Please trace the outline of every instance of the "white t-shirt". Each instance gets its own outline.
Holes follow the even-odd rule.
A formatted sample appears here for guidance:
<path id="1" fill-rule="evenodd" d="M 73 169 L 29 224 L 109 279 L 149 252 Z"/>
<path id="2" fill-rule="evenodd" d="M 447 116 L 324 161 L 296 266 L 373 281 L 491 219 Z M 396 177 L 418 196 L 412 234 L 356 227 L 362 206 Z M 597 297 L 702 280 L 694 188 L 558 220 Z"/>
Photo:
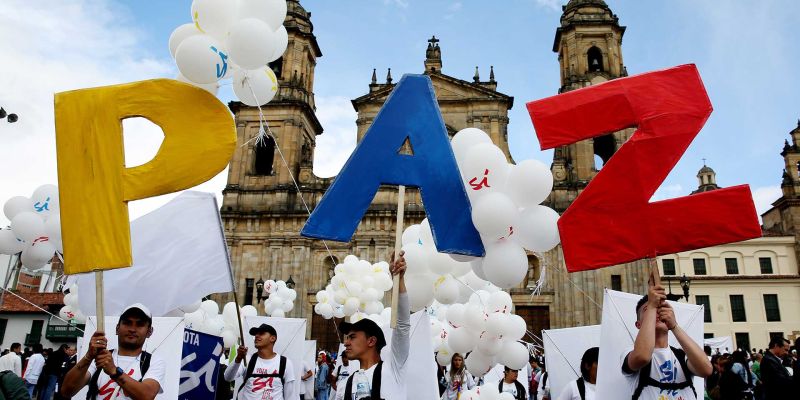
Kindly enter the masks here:
<path id="1" fill-rule="evenodd" d="M 650 373 L 650 377 L 656 381 L 667 383 L 680 383 L 686 381 L 686 376 L 673 352 L 668 346 L 667 348 L 655 348 L 653 352 Z M 680 390 L 663 390 L 653 386 L 645 386 L 639 398 L 642 400 L 695 400 L 696 397 L 690 386 Z M 623 373 L 627 377 L 631 395 L 635 391 L 639 380 L 639 371 L 627 375 L 623 369 Z M 630 351 L 623 353 L 622 363 Z"/>
<path id="2" fill-rule="evenodd" d="M 150 364 L 143 378 L 141 374 L 140 361 L 139 355 L 135 357 L 129 356 L 119 356 L 115 350 L 112 354 L 115 365 L 123 369 L 123 371 L 137 381 L 139 380 L 152 379 L 159 383 L 159 394 L 163 392 L 165 372 L 166 368 L 164 360 L 155 354 L 151 355 Z M 119 390 L 114 397 L 118 384 L 109 377 L 105 372 L 101 372 L 98 378 L 98 400 L 131 400 L 130 397 L 126 396 L 123 390 Z M 93 361 L 89 366 L 88 371 L 88 375 L 92 377 L 97 369 L 96 365 Z"/>
<path id="3" fill-rule="evenodd" d="M 504 381 L 503 381 L 501 393 L 508 393 L 515 397 L 515 399 L 518 395 L 516 382 L 508 383 Z"/>
<path id="4" fill-rule="evenodd" d="M 303 395 L 306 393 L 313 393 L 313 389 L 314 369 L 310 367 L 307 361 L 302 361 L 301 380 L 299 387 L 299 394 Z M 308 371 L 312 371 L 312 375 L 306 380 L 302 380 L 302 378 Z M 311 389 L 309 392 L 309 388 Z"/>
<path id="5" fill-rule="evenodd" d="M 335 395 L 335 400 L 340 400 L 344 399 L 345 388 L 346 386 L 347 380 L 351 374 L 349 366 L 342 365 L 336 366 L 333 373 L 336 379 L 336 390 L 334 391 Z"/>
<path id="6" fill-rule="evenodd" d="M 407 400 L 406 389 L 408 384 L 405 380 L 407 367 L 406 362 L 408 358 L 410 345 L 410 305 L 407 293 L 400 293 L 398 301 L 398 322 L 389 344 L 391 351 L 391 359 L 382 363 L 380 397 L 385 400 Z M 353 374 L 353 385 L 351 389 L 353 398 L 348 400 L 360 400 L 364 398 L 359 392 L 358 388 L 359 384 L 365 385 L 361 391 L 369 396 L 374 373 L 378 363 L 365 370 L 360 369 Z M 345 385 L 339 388 L 344 393 Z"/>
<path id="7" fill-rule="evenodd" d="M 457 400 L 459 393 L 462 393 L 467 390 L 473 389 L 476 384 L 473 376 L 464 368 L 463 374 L 456 374 L 452 379 L 449 370 L 445 372 L 445 379 L 447 383 L 447 387 L 442 396 L 442 400 Z"/>
<path id="8" fill-rule="evenodd" d="M 16 375 L 21 377 L 22 374 L 21 369 L 21 358 L 16 352 L 10 352 L 0 358 L 0 371 L 13 371 Z"/>
<path id="9" fill-rule="evenodd" d="M 557 400 L 582 400 L 578 388 L 576 380 L 572 380 L 562 391 L 559 396 Z M 584 380 L 585 390 L 585 400 L 595 400 L 595 384 L 592 384 Z"/>
<path id="10" fill-rule="evenodd" d="M 542 371 L 539 371 L 535 378 L 539 383 L 537 391 L 537 397 L 539 400 L 543 400 L 545 397 L 550 395 L 550 380 L 548 375 L 547 381 L 543 383 L 542 381 L 546 372 Z"/>
<path id="11" fill-rule="evenodd" d="M 45 359 L 41 353 L 35 353 L 28 359 L 28 363 L 24 374 L 24 378 L 28 383 L 35 384 L 37 383 L 45 363 Z"/>
<path id="12" fill-rule="evenodd" d="M 291 361 L 287 357 L 283 383 L 279 377 L 261 377 L 248 379 L 240 392 L 237 386 L 238 394 L 236 398 L 240 400 L 292 400 L 299 397 L 294 383 L 297 379 L 294 374 L 294 368 Z M 256 363 L 253 372 L 254 375 L 268 374 L 278 374 L 280 367 L 280 355 L 276 353 L 274 357 L 270 359 L 264 359 L 256 356 Z M 234 375 L 230 378 L 226 369 L 225 379 L 229 381 L 243 377 L 246 371 L 245 367 L 239 363 L 234 362 L 229 368 L 235 369 Z"/>

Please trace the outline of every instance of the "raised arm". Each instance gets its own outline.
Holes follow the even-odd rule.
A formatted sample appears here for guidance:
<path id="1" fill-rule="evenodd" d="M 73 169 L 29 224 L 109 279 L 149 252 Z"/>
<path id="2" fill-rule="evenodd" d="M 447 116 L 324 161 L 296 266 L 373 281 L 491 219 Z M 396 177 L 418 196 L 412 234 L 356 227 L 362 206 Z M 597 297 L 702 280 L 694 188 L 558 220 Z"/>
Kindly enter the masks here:
<path id="1" fill-rule="evenodd" d="M 406 269 L 406 263 L 403 256 L 404 252 L 401 251 L 398 259 L 393 259 L 390 268 L 391 275 L 399 275 L 399 294 L 397 315 L 398 321 L 392 336 L 391 342 L 392 360 L 394 371 L 399 372 L 407 361 L 410 345 L 410 304 L 404 280 L 404 276 Z"/>
<path id="2" fill-rule="evenodd" d="M 647 365 L 651 360 L 653 351 L 655 347 L 656 325 L 658 314 L 658 308 L 662 302 L 666 300 L 666 295 L 663 286 L 655 283 L 651 280 L 649 284 L 647 304 L 642 307 L 641 316 L 639 319 L 639 331 L 634 343 L 634 349 L 627 356 L 625 360 L 626 365 L 623 365 L 623 370 L 631 371 L 635 372 Z"/>
<path id="3" fill-rule="evenodd" d="M 672 307 L 666 302 L 659 310 L 659 318 L 667 324 L 668 329 L 670 329 L 682 348 L 686 354 L 688 367 L 693 374 L 700 377 L 705 378 L 711 375 L 713 371 L 711 364 L 705 353 L 696 342 L 691 339 L 688 335 L 677 323 Z"/>
<path id="4" fill-rule="evenodd" d="M 233 363 L 228 366 L 225 371 L 223 377 L 226 382 L 230 382 L 235 380 L 239 374 L 239 371 L 243 361 L 246 356 L 248 349 L 241 345 L 237 349 L 237 355 Z"/>

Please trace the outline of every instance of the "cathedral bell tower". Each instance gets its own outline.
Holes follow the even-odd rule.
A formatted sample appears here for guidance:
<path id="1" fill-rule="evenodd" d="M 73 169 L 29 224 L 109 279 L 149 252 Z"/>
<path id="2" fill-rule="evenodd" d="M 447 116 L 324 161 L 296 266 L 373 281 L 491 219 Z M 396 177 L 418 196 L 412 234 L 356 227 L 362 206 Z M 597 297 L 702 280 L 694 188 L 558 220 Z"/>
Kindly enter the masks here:
<path id="1" fill-rule="evenodd" d="M 559 94 L 628 75 L 623 63 L 621 45 L 625 27 L 620 25 L 617 17 L 603 0 L 571 0 L 563 8 L 560 24 L 556 31 L 553 47 L 553 51 L 558 53 L 561 84 Z M 565 210 L 600 169 L 632 134 L 634 129 L 626 129 L 608 135 L 556 148 L 551 168 L 554 176 L 554 190 L 548 205 L 560 212 Z"/>

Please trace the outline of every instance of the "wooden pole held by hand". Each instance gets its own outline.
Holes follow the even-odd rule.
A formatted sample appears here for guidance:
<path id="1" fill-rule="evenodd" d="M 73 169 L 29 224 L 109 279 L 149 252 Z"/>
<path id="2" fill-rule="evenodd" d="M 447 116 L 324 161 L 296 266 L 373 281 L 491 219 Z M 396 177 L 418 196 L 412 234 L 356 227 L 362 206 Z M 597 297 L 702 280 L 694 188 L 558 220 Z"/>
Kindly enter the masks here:
<path id="1" fill-rule="evenodd" d="M 658 265 L 657 260 L 654 256 L 653 258 L 649 258 L 650 272 L 650 280 L 654 286 L 657 285 L 661 285 L 660 271 Z"/>
<path id="2" fill-rule="evenodd" d="M 95 270 L 96 302 L 97 331 L 101 331 L 105 332 L 105 328 L 104 321 L 105 323 L 104 312 L 104 297 L 103 274 L 103 270 Z"/>
<path id="3" fill-rule="evenodd" d="M 396 237 L 394 254 L 392 258 L 394 260 L 398 257 L 402 248 L 402 235 L 404 228 L 404 208 L 405 186 L 400 184 L 398 191 L 398 201 L 396 225 Z M 397 324 L 397 312 L 399 297 L 399 275 L 394 275 L 393 278 L 390 326 L 393 330 Z"/>

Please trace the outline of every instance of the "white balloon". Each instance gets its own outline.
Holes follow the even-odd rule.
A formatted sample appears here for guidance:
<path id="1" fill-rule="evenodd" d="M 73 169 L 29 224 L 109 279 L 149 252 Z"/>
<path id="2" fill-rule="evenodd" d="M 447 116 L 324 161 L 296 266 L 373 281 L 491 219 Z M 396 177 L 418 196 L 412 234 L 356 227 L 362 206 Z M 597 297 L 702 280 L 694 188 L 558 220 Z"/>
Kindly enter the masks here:
<path id="1" fill-rule="evenodd" d="M 560 215 L 554 210 L 548 207 L 536 205 L 525 209 L 521 214 L 519 222 L 516 226 L 518 231 L 512 237 L 525 248 L 537 252 L 543 252 L 554 248 L 560 241 L 557 223 Z"/>
<path id="2" fill-rule="evenodd" d="M 26 247 L 26 249 L 22 252 L 21 259 L 23 265 L 29 269 L 35 270 L 40 268 L 51 261 L 55 254 L 56 248 L 48 241 L 44 241 L 42 242 L 34 243 Z"/>
<path id="3" fill-rule="evenodd" d="M 228 329 L 224 329 L 221 336 L 222 336 L 225 349 L 226 348 L 230 348 L 235 347 L 238 337 L 238 335 L 233 331 Z"/>
<path id="4" fill-rule="evenodd" d="M 529 358 L 529 353 L 526 347 L 522 344 L 516 341 L 508 340 L 504 340 L 503 346 L 498 356 L 498 361 L 509 368 L 518 370 L 521 369 L 527 365 Z"/>
<path id="5" fill-rule="evenodd" d="M 276 292 L 278 288 L 277 283 L 273 280 L 271 279 L 264 282 L 264 286 L 263 288 L 265 293 L 270 294 L 270 295 L 275 293 Z"/>
<path id="6" fill-rule="evenodd" d="M 423 246 L 434 247 L 435 243 L 432 232 L 431 227 L 427 218 L 424 218 L 420 224 L 420 231 L 419 229 L 420 240 Z"/>
<path id="7" fill-rule="evenodd" d="M 322 290 L 317 292 L 315 297 L 318 303 L 326 303 L 330 301 L 330 297 L 329 293 L 325 290 Z"/>
<path id="8" fill-rule="evenodd" d="M 351 316 L 359 310 L 360 304 L 358 298 L 354 297 L 350 297 L 346 299 L 343 305 L 344 307 L 344 314 L 347 316 Z"/>
<path id="9" fill-rule="evenodd" d="M 465 326 L 473 331 L 478 332 L 483 332 L 485 328 L 486 320 L 486 315 L 483 308 L 479 305 L 469 304 L 465 306 L 464 316 L 464 320 Z"/>
<path id="10" fill-rule="evenodd" d="M 497 400 L 514 400 L 514 396 L 510 393 L 506 392 L 505 392 L 498 394 L 498 396 L 494 399 Z"/>
<path id="11" fill-rule="evenodd" d="M 224 323 L 220 318 L 214 317 L 212 318 L 207 318 L 204 322 L 203 327 L 205 328 L 204 332 L 210 334 L 220 336 L 224 328 Z"/>
<path id="12" fill-rule="evenodd" d="M 279 280 L 275 282 L 276 287 L 276 291 L 282 289 L 287 289 L 286 282 L 282 280 Z"/>
<path id="13" fill-rule="evenodd" d="M 552 190 L 553 184 L 553 178 L 552 173 L 548 167 L 543 163 L 537 160 L 528 159 L 512 167 L 508 174 L 506 191 L 512 199 L 518 206 L 523 208 L 537 205 L 543 202 Z"/>
<path id="14" fill-rule="evenodd" d="M 514 314 L 510 314 L 506 321 L 503 325 L 503 338 L 507 340 L 518 340 L 522 339 L 527 331 L 527 325 L 524 319 L 519 316 Z"/>
<path id="15" fill-rule="evenodd" d="M 474 377 L 479 378 L 483 376 L 492 368 L 493 364 L 493 359 L 481 353 L 482 352 L 472 351 L 466 359 L 465 362 L 467 369 Z M 490 385 L 484 385 L 487 386 L 492 386 Z"/>
<path id="16" fill-rule="evenodd" d="M 76 324 L 85 324 L 86 322 L 86 316 L 79 310 L 75 312 L 74 316 L 74 320 Z"/>
<path id="17" fill-rule="evenodd" d="M 285 52 L 288 46 L 288 33 L 284 26 L 280 26 L 275 32 L 275 48 L 272 54 L 269 58 L 270 63 L 280 58 Z"/>
<path id="18" fill-rule="evenodd" d="M 452 264 L 453 266 L 451 273 L 456 278 L 464 276 L 472 271 L 472 266 L 471 262 L 460 262 L 455 260 Z"/>
<path id="19" fill-rule="evenodd" d="M 410 245 L 410 244 L 417 245 L 419 244 L 420 236 L 420 224 L 416 224 L 408 227 L 403 232 L 401 241 L 403 246 Z"/>
<path id="20" fill-rule="evenodd" d="M 484 334 L 479 340 L 477 346 L 477 350 L 483 353 L 488 356 L 494 357 L 501 352 L 504 342 L 500 339 L 492 335 Z"/>
<path id="21" fill-rule="evenodd" d="M 472 270 L 472 271 L 476 276 L 477 278 L 481 280 L 486 281 L 488 280 L 485 275 L 485 273 L 483 269 L 483 258 L 480 258 L 480 259 L 473 261 L 470 263 Z"/>
<path id="22" fill-rule="evenodd" d="M 238 65 L 243 69 L 251 70 L 264 66 L 269 63 L 272 56 L 276 49 L 277 36 L 267 23 L 257 18 L 246 18 L 238 21 L 232 28 L 225 42 L 227 48 L 232 61 Z"/>
<path id="23" fill-rule="evenodd" d="M 234 326 L 238 324 L 237 308 L 234 302 L 228 302 L 223 306 L 222 313 L 222 317 L 224 322 L 226 326 Z"/>
<path id="24" fill-rule="evenodd" d="M 500 288 L 507 289 L 511 288 L 519 284 L 525 277 L 528 271 L 528 263 L 527 256 L 524 249 L 518 244 L 511 240 L 503 240 L 486 247 L 486 253 L 482 264 L 484 273 L 489 281 Z"/>
<path id="25" fill-rule="evenodd" d="M 488 307 L 488 311 L 492 313 L 497 312 L 510 313 L 513 303 L 511 296 L 507 292 L 501 291 L 493 293 L 489 296 Z"/>
<path id="26" fill-rule="evenodd" d="M 343 318 L 345 317 L 342 306 L 339 306 L 335 308 L 334 309 L 332 317 L 339 318 Z M 330 319 L 330 317 L 327 317 L 327 319 Z"/>
<path id="27" fill-rule="evenodd" d="M 227 52 L 218 41 L 207 35 L 196 35 L 186 38 L 178 47 L 175 56 L 176 64 L 181 74 L 192 82 L 202 84 L 209 84 L 223 78 L 228 74 L 229 64 L 228 56 Z"/>
<path id="28" fill-rule="evenodd" d="M 500 395 L 497 385 L 482 385 L 480 392 L 480 400 L 497 400 Z M 509 400 L 513 400 L 513 397 Z"/>
<path id="29" fill-rule="evenodd" d="M 74 317 L 74 313 L 71 306 L 67 305 L 64 305 L 59 311 L 59 317 L 64 320 L 68 321 Z M 66 300 L 66 295 L 65 298 Z"/>
<path id="30" fill-rule="evenodd" d="M 446 304 L 451 304 L 457 301 L 459 297 L 459 283 L 450 274 L 439 277 L 434 284 L 434 297 L 439 303 Z"/>
<path id="31" fill-rule="evenodd" d="M 11 229 L 2 229 L 0 232 L 0 254 L 4 254 L 11 255 L 16 254 L 24 250 L 26 246 L 26 243 L 17 237 Z"/>
<path id="32" fill-rule="evenodd" d="M 383 306 L 380 302 L 376 301 L 372 301 L 368 303 L 367 303 L 365 308 L 365 312 L 368 314 L 380 314 L 383 310 Z"/>
<path id="33" fill-rule="evenodd" d="M 448 336 L 448 345 L 454 352 L 464 354 L 473 350 L 477 344 L 480 335 L 465 327 L 460 328 L 454 328 Z"/>
<path id="34" fill-rule="evenodd" d="M 49 184 L 45 184 L 36 189 L 30 199 L 33 204 L 33 211 L 45 218 L 54 213 L 58 214 L 60 208 L 58 187 L 55 185 Z"/>
<path id="35" fill-rule="evenodd" d="M 293 301 L 289 300 L 286 300 L 282 302 L 281 308 L 284 312 L 288 313 L 289 312 L 293 309 L 294 305 Z"/>
<path id="36" fill-rule="evenodd" d="M 180 26 L 174 30 L 170 36 L 168 44 L 170 53 L 174 59 L 176 51 L 181 42 L 189 37 L 196 35 L 203 34 L 197 28 L 196 24 L 192 23 L 188 23 Z"/>
<path id="37" fill-rule="evenodd" d="M 470 127 L 461 130 L 456 133 L 451 140 L 451 146 L 453 149 L 454 154 L 457 160 L 462 160 L 465 156 L 468 149 L 477 144 L 482 143 L 486 143 L 491 144 L 492 142 L 488 134 L 477 128 Z"/>
<path id="38" fill-rule="evenodd" d="M 61 233 L 60 214 L 51 214 L 47 219 L 44 224 L 44 232 L 47 237 L 49 237 L 51 241 L 57 240 L 61 240 Z"/>
<path id="39" fill-rule="evenodd" d="M 436 275 L 441 275 L 450 274 L 453 270 L 456 263 L 455 261 L 451 259 L 449 255 L 445 253 L 440 253 L 436 252 L 436 253 L 429 254 L 429 267 L 431 271 Z"/>
<path id="40" fill-rule="evenodd" d="M 238 9 L 238 14 L 239 18 L 257 18 L 265 22 L 274 30 L 279 29 L 283 24 L 287 14 L 287 7 L 286 0 L 239 0 Z"/>
<path id="41" fill-rule="evenodd" d="M 28 211 L 19 213 L 11 220 L 11 228 L 17 237 L 27 242 L 31 242 L 45 235 L 44 222 L 41 216 L 33 212 Z"/>
<path id="42" fill-rule="evenodd" d="M 318 308 L 318 312 L 317 313 L 322 316 L 326 319 L 330 319 L 334 312 L 333 308 L 330 304 L 326 303 L 321 303 L 317 304 Z"/>
<path id="43" fill-rule="evenodd" d="M 491 313 L 488 317 L 486 323 L 486 334 L 496 337 L 502 337 L 502 335 L 505 330 L 505 325 L 508 319 L 508 315 L 501 313 Z"/>
<path id="44" fill-rule="evenodd" d="M 428 273 L 430 270 L 428 266 L 429 260 L 429 254 L 423 246 L 412 244 L 403 246 L 404 256 L 406 263 L 406 277 L 417 274 Z"/>
<path id="45" fill-rule="evenodd" d="M 519 218 L 519 212 L 517 207 L 507 195 L 499 192 L 494 192 L 484 195 L 472 203 L 472 220 L 479 233 L 484 237 L 492 239 L 497 239 L 512 235 L 512 227 L 517 225 Z"/>
<path id="46" fill-rule="evenodd" d="M 196 311 L 186 314 L 184 318 L 184 322 L 188 328 L 199 331 L 202 324 L 205 318 L 205 312 L 201 309 L 196 310 Z"/>
<path id="47" fill-rule="evenodd" d="M 448 307 L 446 314 L 447 319 L 450 325 L 455 328 L 463 327 L 466 323 L 465 310 L 465 305 L 457 303 Z"/>
<path id="48" fill-rule="evenodd" d="M 236 21 L 237 13 L 237 8 L 234 2 L 227 0 L 194 0 L 191 7 L 193 22 L 204 32 L 214 37 L 219 40 L 223 40 L 227 37 L 232 25 Z"/>
<path id="49" fill-rule="evenodd" d="M 4 214 L 8 220 L 13 220 L 16 215 L 22 212 L 34 212 L 33 203 L 29 198 L 22 196 L 15 196 L 6 201 L 4 205 Z"/>
<path id="50" fill-rule="evenodd" d="M 205 84 L 193 82 L 181 74 L 180 73 L 176 76 L 175 80 L 186 83 L 205 90 L 215 96 L 217 95 L 220 86 L 219 82 L 215 81 L 210 83 Z"/>
<path id="51" fill-rule="evenodd" d="M 271 314 L 272 317 L 280 318 L 284 318 L 285 317 L 285 313 L 283 309 L 279 308 L 276 308 Z"/>
<path id="52" fill-rule="evenodd" d="M 357 264 L 359 260 L 355 255 L 349 255 L 345 257 L 344 262 L 345 265 L 350 264 Z"/>
<path id="53" fill-rule="evenodd" d="M 379 293 L 379 291 L 373 287 L 369 287 L 364 290 L 364 296 L 366 301 L 375 301 L 379 300 L 382 296 L 382 293 Z"/>
<path id="54" fill-rule="evenodd" d="M 198 301 L 197 301 L 193 303 L 181 306 L 179 308 L 184 314 L 192 313 L 200 309 L 201 303 L 199 299 Z"/>
<path id="55" fill-rule="evenodd" d="M 242 318 L 254 316 L 258 316 L 258 312 L 257 310 L 254 306 L 250 305 L 246 305 L 242 307 L 241 306 L 241 311 L 240 311 Z"/>
<path id="56" fill-rule="evenodd" d="M 491 143 L 479 143 L 468 149 L 459 167 L 461 172 L 464 184 L 467 191 L 470 196 L 479 196 L 486 193 L 501 191 L 505 188 L 506 184 L 509 167 L 506 157 L 502 150 L 498 147 Z"/>
<path id="57" fill-rule="evenodd" d="M 426 273 L 406 276 L 405 279 L 407 290 L 412 311 L 418 311 L 430 305 L 434 299 L 433 283 L 432 282 L 435 278 L 431 275 Z"/>
<path id="58" fill-rule="evenodd" d="M 209 317 L 213 317 L 220 313 L 219 312 L 219 306 L 215 301 L 211 300 L 206 300 L 201 303 L 200 309 L 204 311 Z"/>
<path id="59" fill-rule="evenodd" d="M 451 362 L 454 353 L 447 344 L 448 343 L 444 342 L 437 348 L 436 353 L 437 351 L 436 357 L 437 363 L 442 366 L 449 366 Z"/>
<path id="60" fill-rule="evenodd" d="M 271 68 L 266 66 L 257 69 L 247 70 L 238 70 L 234 72 L 232 85 L 235 95 L 245 104 L 251 106 L 258 106 L 266 104 L 274 98 L 278 91 L 278 80 Z"/>

